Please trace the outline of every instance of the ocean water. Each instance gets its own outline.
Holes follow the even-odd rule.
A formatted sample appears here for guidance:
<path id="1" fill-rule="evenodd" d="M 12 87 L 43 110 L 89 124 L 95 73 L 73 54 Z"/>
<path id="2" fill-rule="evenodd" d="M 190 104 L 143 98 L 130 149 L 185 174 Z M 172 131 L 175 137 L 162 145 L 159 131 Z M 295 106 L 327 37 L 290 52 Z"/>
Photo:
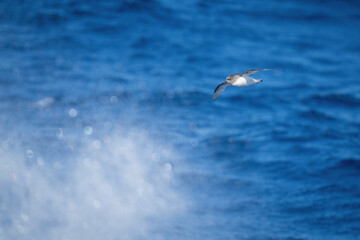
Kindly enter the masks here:
<path id="1" fill-rule="evenodd" d="M 0 5 L 0 239 L 240 239 L 249 240 L 272 239 L 360 239 L 360 1 L 293 0 L 219 1 L 190 0 L 114 1 L 51 0 L 46 1 L 1 0 Z M 228 87 L 216 102 L 212 102 L 212 94 L 216 86 L 232 73 L 240 73 L 249 68 L 277 68 L 277 70 L 256 73 L 255 77 L 264 79 L 263 83 L 245 88 Z"/>

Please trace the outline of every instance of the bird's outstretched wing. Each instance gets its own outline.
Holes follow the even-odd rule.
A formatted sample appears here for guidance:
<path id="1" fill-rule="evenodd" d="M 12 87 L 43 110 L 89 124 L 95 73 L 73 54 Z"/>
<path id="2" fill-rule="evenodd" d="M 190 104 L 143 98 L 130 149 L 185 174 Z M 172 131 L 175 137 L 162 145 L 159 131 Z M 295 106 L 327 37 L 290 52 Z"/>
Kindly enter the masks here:
<path id="1" fill-rule="evenodd" d="M 271 70 L 273 69 L 249 69 L 251 70 L 247 70 L 243 73 L 239 75 L 241 76 L 249 76 L 260 71 L 264 71 Z"/>
<path id="2" fill-rule="evenodd" d="M 230 84 L 226 82 L 222 82 L 224 83 L 219 84 L 214 91 L 213 97 L 213 101 L 215 101 L 221 94 L 225 89 L 226 87 L 230 85 Z"/>

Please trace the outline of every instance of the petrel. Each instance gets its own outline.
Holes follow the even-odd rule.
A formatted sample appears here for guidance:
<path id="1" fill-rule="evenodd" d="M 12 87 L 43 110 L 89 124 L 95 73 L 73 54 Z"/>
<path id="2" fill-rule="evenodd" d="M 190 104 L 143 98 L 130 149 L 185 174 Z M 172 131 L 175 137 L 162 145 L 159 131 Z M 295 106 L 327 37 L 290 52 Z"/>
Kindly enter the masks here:
<path id="1" fill-rule="evenodd" d="M 236 87 L 243 87 L 248 86 L 259 83 L 263 81 L 263 79 L 255 79 L 251 77 L 251 75 L 260 71 L 264 71 L 271 70 L 273 69 L 249 69 L 251 70 L 247 70 L 243 73 L 239 74 L 233 74 L 227 77 L 225 82 L 222 83 L 218 85 L 214 91 L 213 97 L 213 101 L 215 101 L 221 94 L 225 89 L 227 86 L 232 85 Z"/>

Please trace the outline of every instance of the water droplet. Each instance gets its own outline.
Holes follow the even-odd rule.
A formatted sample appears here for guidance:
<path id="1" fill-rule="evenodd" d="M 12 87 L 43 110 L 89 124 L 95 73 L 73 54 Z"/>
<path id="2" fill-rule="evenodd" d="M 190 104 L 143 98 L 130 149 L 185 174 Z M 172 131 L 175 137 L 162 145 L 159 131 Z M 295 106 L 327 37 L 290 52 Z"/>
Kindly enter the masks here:
<path id="1" fill-rule="evenodd" d="M 62 168 L 62 164 L 60 162 L 56 161 L 54 164 L 54 167 L 57 169 L 61 169 Z"/>
<path id="2" fill-rule="evenodd" d="M 165 171 L 171 171 L 172 169 L 172 165 L 169 163 L 165 163 L 164 167 Z"/>
<path id="3" fill-rule="evenodd" d="M 23 213 L 22 212 L 21 216 L 20 216 L 23 221 L 27 222 L 29 220 L 29 216 L 27 214 Z"/>
<path id="4" fill-rule="evenodd" d="M 199 143 L 197 139 L 192 139 L 190 142 L 192 146 L 193 147 L 197 147 Z"/>
<path id="5" fill-rule="evenodd" d="M 38 101 L 34 103 L 34 106 L 38 108 L 44 108 L 49 106 L 55 102 L 55 99 L 52 97 L 46 97 L 42 99 L 41 99 Z"/>
<path id="6" fill-rule="evenodd" d="M 155 161 L 159 161 L 160 160 L 160 156 L 156 153 L 153 153 L 152 155 L 152 159 Z"/>
<path id="7" fill-rule="evenodd" d="M 110 103 L 114 103 L 113 104 L 118 102 L 118 98 L 115 96 L 111 96 L 110 101 L 112 102 Z"/>
<path id="8" fill-rule="evenodd" d="M 100 149 L 102 144 L 101 143 L 99 140 L 94 140 L 92 144 L 95 149 Z"/>
<path id="9" fill-rule="evenodd" d="M 91 135 L 93 131 L 92 127 L 90 126 L 85 126 L 83 130 L 86 135 Z"/>
<path id="10" fill-rule="evenodd" d="M 56 137 L 59 141 L 63 140 L 64 136 L 63 134 L 63 130 L 60 128 L 59 127 L 56 133 Z"/>
<path id="11" fill-rule="evenodd" d="M 38 157 L 37 160 L 38 167 L 39 166 L 43 166 L 44 165 L 44 161 L 42 157 Z"/>
<path id="12" fill-rule="evenodd" d="M 72 119 L 73 118 L 77 117 L 78 114 L 76 109 L 72 108 L 69 110 L 69 115 Z"/>
<path id="13" fill-rule="evenodd" d="M 30 149 L 29 148 L 26 152 L 26 153 L 27 158 L 33 158 L 34 154 L 32 150 Z"/>
<path id="14" fill-rule="evenodd" d="M 169 157 L 173 154 L 172 153 L 170 149 L 164 149 L 162 152 L 163 155 L 168 158 Z"/>

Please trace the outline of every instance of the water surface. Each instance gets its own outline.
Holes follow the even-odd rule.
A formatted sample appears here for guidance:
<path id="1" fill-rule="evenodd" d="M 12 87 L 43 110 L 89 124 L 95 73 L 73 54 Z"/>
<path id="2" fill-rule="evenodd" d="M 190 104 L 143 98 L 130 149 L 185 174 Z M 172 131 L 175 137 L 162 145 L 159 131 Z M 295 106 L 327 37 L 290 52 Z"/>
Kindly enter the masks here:
<path id="1" fill-rule="evenodd" d="M 359 239 L 360 233 L 360 78 L 360 26 L 359 3 L 355 1 L 163 1 L 18 1 L 4 0 L 0 5 L 0 239 L 295 239 Z M 278 70 L 257 73 L 256 78 L 264 78 L 263 83 L 246 88 L 227 88 L 216 102 L 212 102 L 213 89 L 228 76 L 252 68 L 273 68 Z"/>

